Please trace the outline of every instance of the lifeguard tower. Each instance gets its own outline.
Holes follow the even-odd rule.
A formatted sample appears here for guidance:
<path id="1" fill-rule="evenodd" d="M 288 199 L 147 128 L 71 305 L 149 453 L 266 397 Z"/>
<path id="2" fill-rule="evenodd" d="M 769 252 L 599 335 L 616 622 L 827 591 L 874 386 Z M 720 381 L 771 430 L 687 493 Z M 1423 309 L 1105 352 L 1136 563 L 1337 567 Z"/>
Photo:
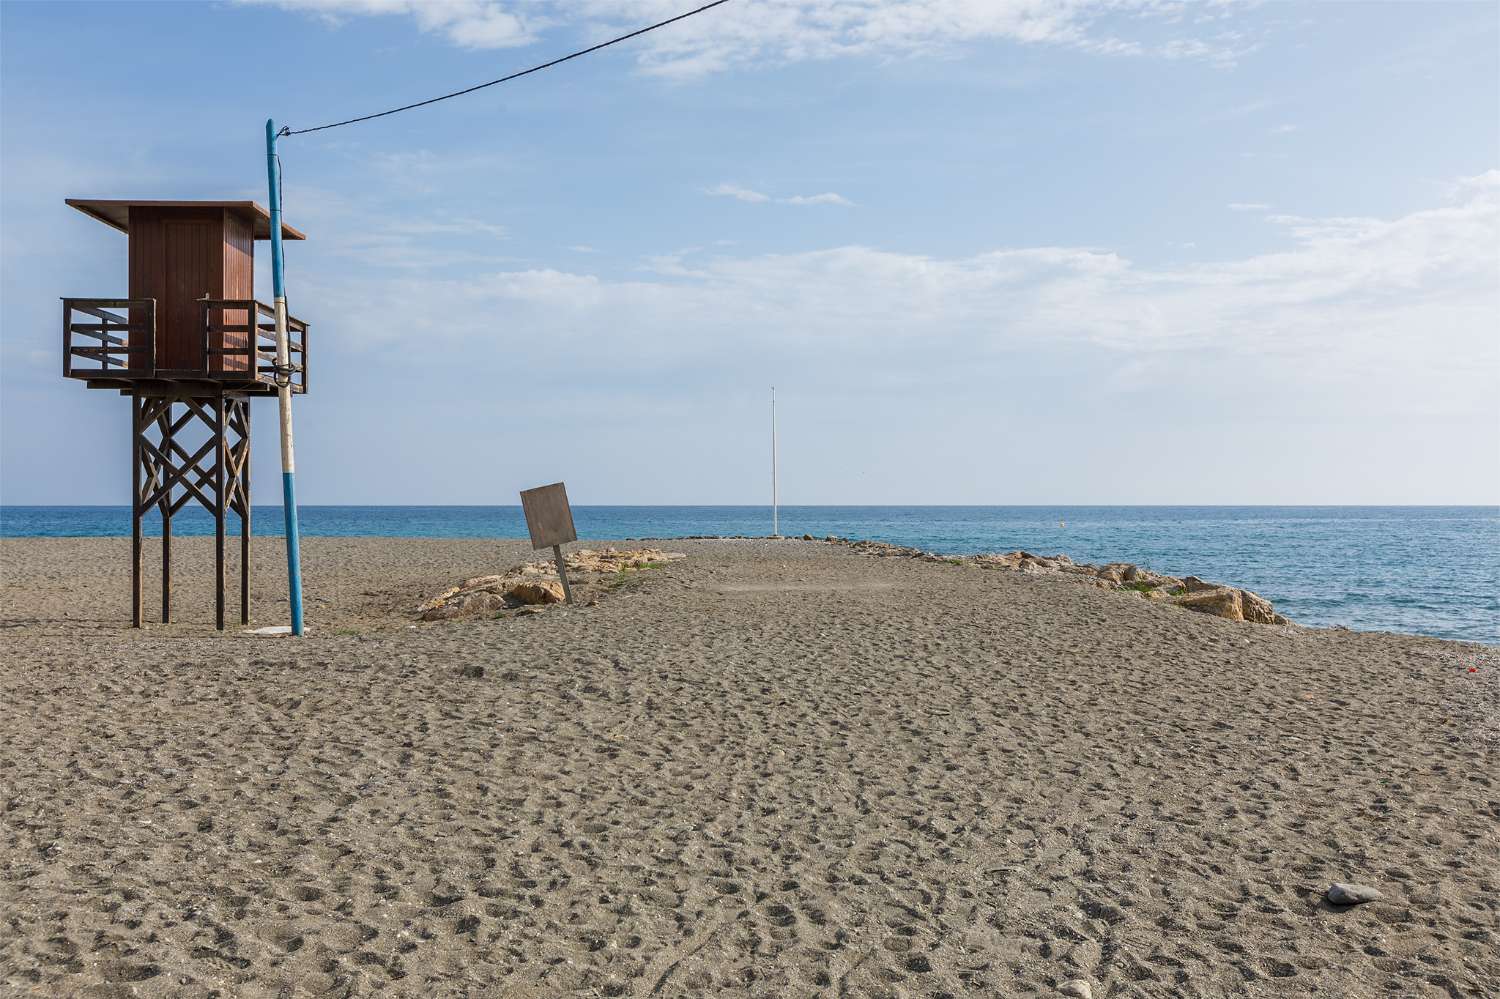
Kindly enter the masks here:
<path id="1" fill-rule="evenodd" d="M 143 201 L 67 199 L 67 204 L 128 236 L 128 298 L 63 298 L 63 376 L 83 380 L 87 388 L 116 390 L 132 400 L 132 625 L 139 628 L 142 618 L 142 520 L 155 508 L 162 517 L 162 621 L 171 621 L 171 518 L 184 504 L 197 499 L 216 519 L 216 625 L 224 629 L 226 514 L 232 512 L 240 518 L 240 618 L 248 624 L 251 551 L 250 459 L 250 398 L 276 395 L 282 379 L 298 394 L 307 390 L 307 324 L 288 316 L 289 364 L 277 365 L 274 308 L 253 298 L 254 242 L 270 238 L 270 214 L 250 201 Z M 304 234 L 283 223 L 283 240 L 305 240 Z"/>

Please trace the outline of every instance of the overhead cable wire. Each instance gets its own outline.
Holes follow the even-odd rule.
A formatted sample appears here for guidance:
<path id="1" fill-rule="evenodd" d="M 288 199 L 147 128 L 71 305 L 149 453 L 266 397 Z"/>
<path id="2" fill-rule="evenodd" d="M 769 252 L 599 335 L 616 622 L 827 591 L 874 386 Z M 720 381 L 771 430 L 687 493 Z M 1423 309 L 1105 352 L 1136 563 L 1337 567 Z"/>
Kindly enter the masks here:
<path id="1" fill-rule="evenodd" d="M 693 16 L 728 2 L 728 0 L 715 0 L 709 3 L 670 18 L 555 59 L 506 76 L 461 90 L 380 112 L 318 126 L 300 129 L 282 128 L 279 135 L 297 135 L 320 131 L 367 121 L 418 108 L 471 93 L 543 70 L 639 36 Z"/>

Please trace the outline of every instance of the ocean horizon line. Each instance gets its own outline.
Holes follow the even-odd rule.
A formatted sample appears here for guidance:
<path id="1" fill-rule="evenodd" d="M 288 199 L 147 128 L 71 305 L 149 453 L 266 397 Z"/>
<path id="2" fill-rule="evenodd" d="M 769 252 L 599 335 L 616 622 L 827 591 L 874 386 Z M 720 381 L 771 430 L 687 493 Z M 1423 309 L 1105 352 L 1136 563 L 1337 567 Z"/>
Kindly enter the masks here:
<path id="1" fill-rule="evenodd" d="M 1083 503 L 1067 502 L 1045 503 L 783 503 L 778 504 L 783 509 L 842 509 L 865 510 L 892 509 L 1131 509 L 1330 509 L 1353 510 L 1412 509 L 1494 510 L 1500 515 L 1500 503 Z M 297 509 L 522 509 L 519 503 L 299 503 Z M 573 509 L 771 509 L 771 503 L 700 503 L 675 502 L 671 503 L 570 503 Z M 85 509 L 94 510 L 128 509 L 128 503 L 0 503 L 0 512 L 7 510 Z M 252 503 L 252 509 L 283 509 L 283 503 Z"/>

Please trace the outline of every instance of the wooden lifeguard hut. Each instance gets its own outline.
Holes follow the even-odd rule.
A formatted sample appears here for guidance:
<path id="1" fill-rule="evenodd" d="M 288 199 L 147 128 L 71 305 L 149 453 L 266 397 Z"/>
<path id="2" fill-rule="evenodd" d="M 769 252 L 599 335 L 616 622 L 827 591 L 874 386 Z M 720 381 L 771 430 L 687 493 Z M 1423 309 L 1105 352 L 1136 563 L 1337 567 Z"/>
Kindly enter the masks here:
<path id="1" fill-rule="evenodd" d="M 142 520 L 155 508 L 162 517 L 162 621 L 171 621 L 171 520 L 186 503 L 196 499 L 216 518 L 216 625 L 224 629 L 226 513 L 240 517 L 240 618 L 248 624 L 251 545 L 250 460 L 250 398 L 275 395 L 283 382 L 298 394 L 307 390 L 307 324 L 288 316 L 289 364 L 277 365 L 275 309 L 253 297 L 254 242 L 270 238 L 270 213 L 250 201 L 146 201 L 67 199 L 67 204 L 128 236 L 128 298 L 63 298 L 63 374 L 92 388 L 116 390 L 132 400 L 132 625 L 139 628 L 142 618 Z M 283 223 L 282 239 L 305 240 L 304 234 Z"/>

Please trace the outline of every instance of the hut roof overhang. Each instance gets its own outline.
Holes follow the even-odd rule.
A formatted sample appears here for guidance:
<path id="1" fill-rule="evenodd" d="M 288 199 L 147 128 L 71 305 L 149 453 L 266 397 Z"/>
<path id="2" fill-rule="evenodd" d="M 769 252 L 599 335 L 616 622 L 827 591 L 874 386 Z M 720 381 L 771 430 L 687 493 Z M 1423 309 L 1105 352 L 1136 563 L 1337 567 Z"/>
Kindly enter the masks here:
<path id="1" fill-rule="evenodd" d="M 218 208 L 234 212 L 251 219 L 256 240 L 270 240 L 270 214 L 264 207 L 254 201 L 212 201 L 108 200 L 67 198 L 66 204 L 111 227 L 128 234 L 130 209 L 134 207 L 165 208 Z M 305 234 L 282 221 L 282 236 L 284 240 L 305 240 Z"/>

